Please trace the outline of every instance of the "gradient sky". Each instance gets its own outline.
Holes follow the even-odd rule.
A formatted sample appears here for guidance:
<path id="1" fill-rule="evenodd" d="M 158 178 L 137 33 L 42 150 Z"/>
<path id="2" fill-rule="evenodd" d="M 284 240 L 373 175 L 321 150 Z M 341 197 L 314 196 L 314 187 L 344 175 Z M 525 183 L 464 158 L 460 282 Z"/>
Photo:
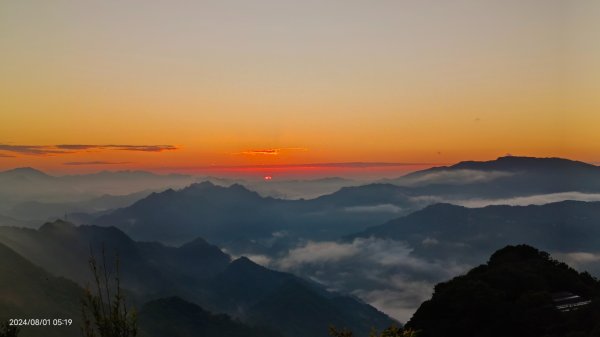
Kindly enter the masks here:
<path id="1" fill-rule="evenodd" d="M 18 1 L 0 1 L 0 170 L 29 165 L 54 172 L 81 172 L 105 169 L 147 169 L 161 171 L 201 171 L 206 167 L 361 162 L 433 164 L 472 159 L 492 159 L 500 155 L 560 156 L 592 162 L 600 162 L 600 2 L 593 0 L 399 1 L 285 1 L 147 1 Z"/>

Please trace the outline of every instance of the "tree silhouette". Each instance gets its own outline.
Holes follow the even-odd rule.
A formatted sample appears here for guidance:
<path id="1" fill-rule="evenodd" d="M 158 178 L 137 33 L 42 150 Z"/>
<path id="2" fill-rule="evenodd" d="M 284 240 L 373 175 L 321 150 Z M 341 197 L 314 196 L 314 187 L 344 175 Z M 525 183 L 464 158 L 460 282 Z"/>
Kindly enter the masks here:
<path id="1" fill-rule="evenodd" d="M 90 254 L 89 265 L 94 278 L 95 288 L 92 290 L 89 285 L 85 290 L 82 302 L 82 317 L 83 321 L 82 330 L 84 337 L 135 337 L 137 334 L 137 316 L 135 310 L 128 310 L 120 284 L 120 266 L 118 254 L 115 258 L 114 276 L 111 277 L 111 272 L 107 267 L 106 263 L 105 250 L 103 245 L 102 250 L 102 263 L 100 266 L 92 253 Z"/>
<path id="2" fill-rule="evenodd" d="M 391 325 L 391 326 L 385 329 L 379 334 L 376 330 L 372 330 L 368 337 L 419 337 L 419 331 L 408 329 L 400 328 L 395 325 Z M 354 337 L 353 332 L 345 328 L 339 330 L 334 326 L 329 326 L 329 332 L 330 336 L 335 337 Z"/>
<path id="3" fill-rule="evenodd" d="M 16 326 L 12 326 L 7 323 L 9 322 L 2 322 L 4 323 L 0 323 L 0 337 L 17 337 L 19 333 L 19 328 Z"/>

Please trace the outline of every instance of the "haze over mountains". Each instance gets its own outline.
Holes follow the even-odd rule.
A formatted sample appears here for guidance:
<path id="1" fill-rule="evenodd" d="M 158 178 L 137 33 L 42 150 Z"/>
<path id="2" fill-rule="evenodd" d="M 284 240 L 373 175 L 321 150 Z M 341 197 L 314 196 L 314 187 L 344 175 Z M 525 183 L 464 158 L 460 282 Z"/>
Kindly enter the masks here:
<path id="1" fill-rule="evenodd" d="M 315 283 L 305 281 L 293 275 L 269 270 L 243 257 L 235 260 L 200 238 L 176 248 L 154 243 L 135 242 L 114 227 L 77 226 L 61 221 L 44 224 L 39 230 L 16 228 L 0 227 L 0 242 L 32 262 L 58 275 L 75 281 L 83 286 L 92 281 L 90 273 L 85 273 L 91 248 L 93 254 L 100 256 L 103 248 L 109 258 L 118 251 L 122 273 L 122 283 L 130 298 L 137 303 L 143 303 L 152 299 L 178 296 L 194 302 L 213 312 L 226 313 L 250 324 L 268 326 L 289 336 L 326 336 L 329 323 L 351 327 L 366 334 L 373 323 L 380 328 L 392 323 L 391 319 L 369 306 L 352 298 L 329 292 Z"/>
<path id="2" fill-rule="evenodd" d="M 435 284 L 461 274 L 486 260 L 491 253 L 507 245 L 530 244 L 547 251 L 577 268 L 600 276 L 600 168 L 586 163 L 557 158 L 502 157 L 488 162 L 467 162 L 415 172 L 395 179 L 367 183 L 338 179 L 306 181 L 256 182 L 237 183 L 214 178 L 199 183 L 199 177 L 125 172 L 72 177 L 54 177 L 27 169 L 0 173 L 0 178 L 10 189 L 0 188 L 0 195 L 11 200 L 0 212 L 0 244 L 55 276 L 61 276 L 83 285 L 88 282 L 86 258 L 92 246 L 97 253 L 103 243 L 108 251 L 119 251 L 124 267 L 123 281 L 131 299 L 149 315 L 162 315 L 176 321 L 176 312 L 189 312 L 187 327 L 199 330 L 197 322 L 206 321 L 205 327 L 216 327 L 223 322 L 234 331 L 273 333 L 291 337 L 325 335 L 328 323 L 367 333 L 372 324 L 382 328 L 392 320 L 363 301 L 405 323 L 420 305 L 431 296 Z M 61 217 L 66 211 L 71 222 L 55 221 L 44 224 L 35 219 Z M 90 196 L 97 192 L 118 191 L 129 194 Z M 242 322 L 237 323 L 213 314 L 224 313 Z M 54 199 L 50 195 L 64 186 L 65 194 Z M 90 197 L 79 201 L 75 191 L 89 193 Z M 18 191 L 21 184 L 24 189 L 13 197 L 9 191 Z M 35 193 L 36 183 L 44 193 Z"/>
<path id="3" fill-rule="evenodd" d="M 153 192 L 158 192 L 171 188 L 180 189 L 196 182 L 209 181 L 217 185 L 228 186 L 237 182 L 249 187 L 265 196 L 273 196 L 291 198 L 313 197 L 334 191 L 344 186 L 360 184 L 360 182 L 339 178 L 304 180 L 271 181 L 267 184 L 263 181 L 199 176 L 178 174 L 158 174 L 142 171 L 103 171 L 91 174 L 53 176 L 32 168 L 25 167 L 0 172 L 0 214 L 12 218 L 12 221 L 19 221 L 25 226 L 29 221 L 34 220 L 40 223 L 62 217 L 66 214 L 72 214 L 75 221 L 81 213 L 92 214 L 127 206 Z M 89 216 L 82 219 L 88 220 Z"/>
<path id="4" fill-rule="evenodd" d="M 382 183 L 343 188 L 334 193 L 307 200 L 288 200 L 262 197 L 239 185 L 233 185 L 227 188 L 206 183 L 196 184 L 178 191 L 170 190 L 147 197 L 130 206 L 99 217 L 94 223 L 101 225 L 115 225 L 136 238 L 145 240 L 159 238 L 168 242 L 180 243 L 189 235 L 200 236 L 234 251 L 241 245 L 259 252 L 272 248 L 275 242 L 284 240 L 289 245 L 289 238 L 309 240 L 325 240 L 351 234 L 438 202 L 473 205 L 497 204 L 500 199 L 506 204 L 531 203 L 543 203 L 570 199 L 589 200 L 600 200 L 600 167 L 564 159 L 550 158 L 502 157 L 492 162 L 465 162 L 449 167 L 436 168 L 417 172 L 394 180 L 397 185 Z M 243 233 L 243 237 L 236 237 L 236 233 Z M 236 209 L 227 213 L 226 209 Z"/>

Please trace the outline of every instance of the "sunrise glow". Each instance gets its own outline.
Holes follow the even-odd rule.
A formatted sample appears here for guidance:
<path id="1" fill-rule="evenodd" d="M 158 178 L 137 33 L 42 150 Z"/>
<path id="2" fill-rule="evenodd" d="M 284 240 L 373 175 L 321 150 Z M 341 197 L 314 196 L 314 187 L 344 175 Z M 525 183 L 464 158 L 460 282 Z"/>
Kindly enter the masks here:
<path id="1" fill-rule="evenodd" d="M 399 1 L 373 6 L 356 2 L 337 1 L 321 3 L 259 1 L 251 6 L 246 2 L 178 4 L 105 1 L 93 4 L 66 1 L 40 2 L 21 1 L 0 3 L 0 42 L 3 46 L 0 64 L 0 169 L 29 166 L 58 173 L 93 172 L 103 170 L 147 170 L 159 172 L 224 172 L 259 165 L 274 166 L 286 172 L 389 171 L 405 172 L 406 165 L 361 168 L 300 166 L 312 163 L 391 163 L 436 165 L 466 160 L 487 160 L 510 153 L 517 155 L 566 157 L 591 162 L 600 161 L 599 108 L 600 71 L 596 62 L 600 55 L 599 39 L 594 35 L 600 28 L 592 15 L 597 9 L 593 1 L 566 2 L 558 1 L 490 2 L 489 3 L 457 2 L 418 3 Z"/>

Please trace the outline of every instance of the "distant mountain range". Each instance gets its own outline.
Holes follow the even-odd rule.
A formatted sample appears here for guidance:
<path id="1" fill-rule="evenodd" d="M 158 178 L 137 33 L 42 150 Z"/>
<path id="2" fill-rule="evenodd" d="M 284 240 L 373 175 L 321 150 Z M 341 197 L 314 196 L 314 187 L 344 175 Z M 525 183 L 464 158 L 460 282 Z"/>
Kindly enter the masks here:
<path id="1" fill-rule="evenodd" d="M 179 244 L 188 237 L 201 236 L 233 251 L 248 251 L 273 248 L 273 242 L 290 245 L 286 240 L 313 239 L 330 239 L 351 233 L 382 222 L 407 211 L 403 207 L 411 202 L 398 188 L 392 185 L 376 184 L 358 187 L 346 187 L 332 194 L 309 200 L 287 200 L 264 197 L 237 184 L 226 187 L 218 186 L 208 182 L 202 182 L 177 191 L 171 189 L 160 193 L 154 193 L 132 205 L 98 217 L 93 223 L 102 226 L 116 226 L 138 240 L 158 240 L 165 242 Z"/>
<path id="2" fill-rule="evenodd" d="M 366 304 L 352 298 L 329 292 L 317 284 L 299 278 L 291 274 L 276 272 L 260 266 L 243 257 L 232 261 L 225 253 L 201 239 L 197 239 L 179 247 L 170 247 L 157 243 L 136 242 L 114 227 L 76 226 L 60 220 L 43 226 L 38 230 L 17 228 L 0 227 L 0 242 L 33 263 L 40 266 L 54 274 L 71 279 L 83 286 L 91 281 L 87 263 L 90 251 L 98 258 L 104 249 L 110 267 L 113 255 L 118 252 L 121 267 L 122 283 L 130 298 L 139 304 L 153 299 L 179 296 L 213 312 L 226 313 L 248 324 L 268 327 L 289 337 L 312 336 L 326 336 L 328 324 L 349 326 L 366 334 L 372 326 L 384 327 L 392 322 L 390 318 Z M 12 287 L 7 283 L 6 291 L 20 296 L 22 290 Z M 168 302 L 177 307 L 185 304 Z M 7 274 L 1 274 L 0 279 L 5 278 Z"/>
<path id="3" fill-rule="evenodd" d="M 442 269 L 461 270 L 480 263 L 496 249 L 508 245 L 527 243 L 561 256 L 577 259 L 577 266 L 599 274 L 600 238 L 600 202 L 571 201 L 543 202 L 574 195 L 584 201 L 600 194 L 600 169 L 594 165 L 556 158 L 502 157 L 490 162 L 462 162 L 452 166 L 428 169 L 391 180 L 359 186 L 345 186 L 334 192 L 309 199 L 284 199 L 262 195 L 240 184 L 224 186 L 209 182 L 196 183 L 193 176 L 163 176 L 142 172 L 105 172 L 93 175 L 56 177 L 28 168 L 0 172 L 0 224 L 14 227 L 0 227 L 0 242 L 8 259 L 16 260 L 18 265 L 5 264 L 6 270 L 23 268 L 25 275 L 37 275 L 33 280 L 49 277 L 57 283 L 74 281 L 79 287 L 89 282 L 87 259 L 91 253 L 100 254 L 103 246 L 110 258 L 118 250 L 123 269 L 122 279 L 130 299 L 150 317 L 163 314 L 172 321 L 158 322 L 148 319 L 147 337 L 171 324 L 187 326 L 181 337 L 200 327 L 195 324 L 203 320 L 210 329 L 228 326 L 234 335 L 242 333 L 270 336 L 325 336 L 329 324 L 348 327 L 361 334 L 367 334 L 372 325 L 383 328 L 391 322 L 390 318 L 358 300 L 328 291 L 308 279 L 333 280 L 328 286 L 369 297 L 369 303 L 391 303 L 397 298 L 385 299 L 385 293 L 405 284 L 413 288 L 400 298 L 424 298 L 428 290 L 414 288 L 417 281 L 439 282 Z M 274 262 L 269 266 L 292 266 L 305 279 L 263 267 L 244 257 L 231 258 L 246 254 L 255 254 Z M 465 207 L 451 204 L 506 202 L 517 199 L 525 202 L 539 198 L 544 205 Z M 17 228 L 35 225 L 38 217 L 56 218 L 66 212 L 72 221 L 91 225 L 77 226 L 65 221 L 52 221 L 36 229 Z M 31 310 L 24 305 L 26 298 L 10 299 L 7 293 L 0 298 L 7 311 Z M 369 275 L 377 275 L 396 284 L 393 289 L 381 289 L 381 282 L 368 282 Z M 106 184 L 120 186 L 116 191 L 133 193 L 118 195 L 101 195 Z M 22 282 L 34 295 L 44 284 Z M 373 251 L 382 261 L 360 255 L 356 249 Z M 401 261 L 386 254 L 388 249 L 406 255 Z M 66 302 L 59 310 L 66 315 L 76 308 Z M 39 294 L 41 303 L 62 300 Z M 327 188 L 349 182 L 331 179 Z M 190 312 L 185 321 L 178 320 L 177 312 Z M 12 281 L 0 273 L 0 281 L 9 287 Z M 291 181 L 285 188 L 292 188 L 304 183 Z M 317 252 L 306 251 L 307 247 L 323 249 Z M 333 266 L 343 259 L 344 266 Z M 226 313 L 226 318 L 211 313 Z M 340 280 L 347 275 L 351 282 Z"/>
<path id="4" fill-rule="evenodd" d="M 192 176 L 176 174 L 160 175 L 142 171 L 102 171 L 97 173 L 81 175 L 75 175 L 53 176 L 32 168 L 26 167 L 0 172 L 0 183 L 3 187 L 0 191 L 0 198 L 10 197 L 14 201 L 25 201 L 54 202 L 77 201 L 106 194 L 120 195 L 133 193 L 148 190 L 156 190 L 171 187 L 182 187 L 194 182 L 197 178 Z"/>
<path id="5" fill-rule="evenodd" d="M 264 196 L 271 196 L 296 199 L 317 196 L 333 192 L 344 186 L 357 185 L 355 181 L 339 178 L 327 178 L 311 180 L 239 180 L 215 177 L 203 177 L 191 175 L 173 174 L 162 175 L 144 171 L 105 171 L 89 174 L 54 176 L 32 168 L 24 167 L 0 172 L 0 214 L 14 218 L 26 225 L 28 220 L 36 220 L 40 223 L 62 217 L 66 214 L 94 214 L 111 209 L 125 207 L 153 192 L 163 191 L 169 188 L 182 188 L 199 181 L 206 180 L 218 185 L 227 186 L 237 183 L 241 183 Z M 82 219 L 91 218 L 87 216 Z"/>
<path id="6" fill-rule="evenodd" d="M 183 238 L 191 236 L 202 236 L 229 249 L 248 251 L 255 249 L 263 250 L 275 241 L 288 246 L 291 242 L 272 237 L 286 233 L 291 237 L 313 240 L 334 239 L 409 213 L 436 202 L 462 202 L 484 198 L 511 198 L 548 193 L 570 192 L 589 193 L 600 192 L 600 168 L 581 162 L 552 158 L 502 157 L 492 162 L 463 162 L 453 166 L 436 168 L 417 172 L 395 180 L 396 185 L 390 183 L 370 184 L 361 186 L 345 187 L 334 193 L 307 200 L 287 200 L 262 197 L 240 185 L 227 187 L 217 186 L 207 182 L 193 185 L 178 191 L 171 190 L 153 194 L 129 206 L 99 217 L 93 223 L 104 226 L 115 225 L 136 239 L 181 243 Z"/>
<path id="7" fill-rule="evenodd" d="M 469 208 L 447 204 L 434 204 L 411 214 L 368 229 L 348 238 L 365 237 L 374 237 L 408 242 L 414 250 L 414 254 L 435 258 L 454 258 L 464 262 L 469 261 L 476 262 L 483 256 L 489 255 L 493 250 L 506 245 L 526 242 L 551 252 L 600 252 L 600 202 L 563 201 L 544 205 L 516 206 L 489 206 L 481 208 Z"/>
<path id="8" fill-rule="evenodd" d="M 600 193 L 600 167 L 582 162 L 559 158 L 544 158 L 505 156 L 492 161 L 464 161 L 451 166 L 433 168 L 412 173 L 396 179 L 385 181 L 408 188 L 408 194 L 438 196 L 452 196 L 456 198 L 503 198 L 530 195 L 578 191 L 585 193 Z"/>

